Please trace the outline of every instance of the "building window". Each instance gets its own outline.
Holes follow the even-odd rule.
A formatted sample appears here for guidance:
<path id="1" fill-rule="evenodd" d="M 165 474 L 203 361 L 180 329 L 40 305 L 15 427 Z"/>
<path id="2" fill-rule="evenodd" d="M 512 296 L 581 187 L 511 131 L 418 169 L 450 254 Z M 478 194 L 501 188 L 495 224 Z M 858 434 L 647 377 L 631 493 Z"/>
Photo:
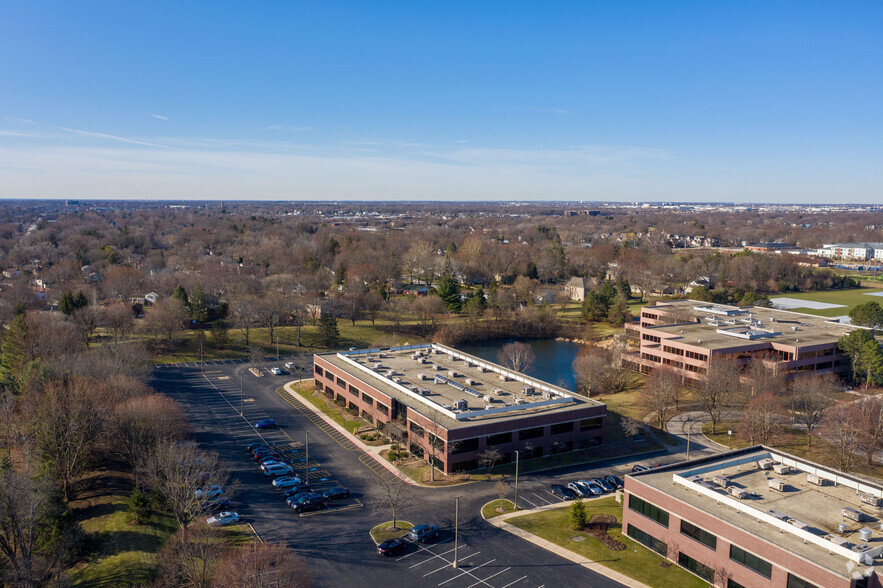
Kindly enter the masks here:
<path id="1" fill-rule="evenodd" d="M 595 418 L 585 419 L 581 420 L 579 424 L 579 430 L 582 431 L 594 430 L 602 428 L 603 422 L 602 417 L 593 417 Z"/>
<path id="2" fill-rule="evenodd" d="M 730 545 L 730 559 L 747 567 L 767 578 L 771 578 L 772 564 L 734 545 Z"/>
<path id="3" fill-rule="evenodd" d="M 492 435 L 488 435 L 486 443 L 488 445 L 496 445 L 508 443 L 511 443 L 512 439 L 512 434 L 510 432 Z"/>
<path id="4" fill-rule="evenodd" d="M 714 570 L 681 552 L 678 556 L 678 564 L 682 567 L 692 572 L 709 583 L 713 583 L 714 579 Z"/>
<path id="5" fill-rule="evenodd" d="M 667 528 L 669 525 L 669 513 L 639 498 L 632 494 L 629 494 L 629 508 L 643 515 Z"/>
<path id="6" fill-rule="evenodd" d="M 479 438 L 473 438 L 459 441 L 452 444 L 453 448 L 451 451 L 452 454 L 466 453 L 467 452 L 477 451 L 479 447 Z"/>
<path id="7" fill-rule="evenodd" d="M 816 585 L 812 584 L 807 581 L 797 577 L 789 573 L 787 577 L 787 581 L 786 588 L 818 588 Z"/>
<path id="8" fill-rule="evenodd" d="M 411 432 L 418 436 L 422 437 L 424 434 L 424 428 L 418 424 L 410 420 L 409 425 Z"/>
<path id="9" fill-rule="evenodd" d="M 323 370 L 320 366 L 316 365 L 314 367 L 314 373 L 320 376 L 324 375 L 324 371 Z"/>
<path id="10" fill-rule="evenodd" d="M 727 584 L 727 588 L 747 588 L 737 582 L 736 582 L 731 579 L 728 579 Z"/>
<path id="11" fill-rule="evenodd" d="M 565 433 L 572 432 L 574 423 L 572 421 L 567 423 L 563 423 L 555 424 L 551 426 L 551 434 L 553 435 Z"/>
<path id="12" fill-rule="evenodd" d="M 378 403 L 377 405 L 377 409 L 380 413 L 381 414 L 386 417 L 389 418 L 389 408 L 386 406 L 382 404 Z"/>
<path id="13" fill-rule="evenodd" d="M 358 397 L 359 395 L 359 390 L 354 385 L 350 384 L 349 383 L 348 389 L 350 393 Z"/>
<path id="14" fill-rule="evenodd" d="M 629 524 L 627 527 L 627 535 L 634 540 L 665 557 L 667 556 L 667 544 L 664 542 L 639 529 L 633 525 Z"/>
<path id="15" fill-rule="evenodd" d="M 662 339 L 658 336 L 651 335 L 646 333 L 642 335 L 642 340 L 654 343 L 660 343 Z"/>
<path id="16" fill-rule="evenodd" d="M 681 523 L 681 533 L 707 546 L 713 550 L 716 550 L 716 543 L 717 537 L 714 535 L 686 521 L 682 520 Z"/>
<path id="17" fill-rule="evenodd" d="M 374 402 L 373 398 L 366 393 L 363 392 L 361 395 L 362 400 L 370 406 L 373 406 Z M 356 393 L 358 396 L 358 392 L 356 389 Z"/>
<path id="18" fill-rule="evenodd" d="M 535 427 L 537 428 L 526 429 L 519 432 L 519 440 L 524 440 L 536 438 L 543 437 L 544 433 L 544 427 Z"/>

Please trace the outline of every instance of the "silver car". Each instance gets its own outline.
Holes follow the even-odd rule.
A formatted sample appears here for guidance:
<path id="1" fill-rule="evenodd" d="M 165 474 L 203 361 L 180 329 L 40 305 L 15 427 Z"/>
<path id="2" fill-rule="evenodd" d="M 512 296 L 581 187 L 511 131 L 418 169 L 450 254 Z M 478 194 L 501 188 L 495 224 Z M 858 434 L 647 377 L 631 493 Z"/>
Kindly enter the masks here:
<path id="1" fill-rule="evenodd" d="M 597 484 L 590 480 L 579 480 L 578 482 L 584 486 L 590 491 L 592 495 L 603 495 L 604 491 L 602 487 L 598 486 Z"/>

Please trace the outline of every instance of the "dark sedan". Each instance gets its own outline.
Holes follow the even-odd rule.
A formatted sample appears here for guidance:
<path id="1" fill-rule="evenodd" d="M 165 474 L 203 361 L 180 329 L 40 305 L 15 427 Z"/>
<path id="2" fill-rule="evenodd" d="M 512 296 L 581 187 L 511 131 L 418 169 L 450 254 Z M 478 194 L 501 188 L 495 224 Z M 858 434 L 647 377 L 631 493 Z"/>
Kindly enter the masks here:
<path id="1" fill-rule="evenodd" d="M 305 484 L 301 484 L 287 489 L 283 492 L 283 496 L 286 498 L 300 494 L 308 494 L 313 492 L 310 486 Z"/>
<path id="2" fill-rule="evenodd" d="M 377 551 L 379 555 L 389 556 L 404 550 L 407 544 L 402 538 L 394 538 L 392 539 L 388 539 L 384 541 L 377 546 Z"/>
<path id="3" fill-rule="evenodd" d="M 562 485 L 558 484 L 553 484 L 549 487 L 552 494 L 561 498 L 564 500 L 573 500 L 577 498 L 577 495 L 570 489 Z"/>
<path id="4" fill-rule="evenodd" d="M 254 442 L 247 445 L 246 448 L 250 453 L 252 453 L 259 449 L 267 449 L 266 445 L 264 443 L 260 442 Z"/>
<path id="5" fill-rule="evenodd" d="M 261 429 L 272 428 L 276 427 L 276 422 L 272 419 L 263 419 L 254 424 L 254 429 Z"/>
<path id="6" fill-rule="evenodd" d="M 350 493 L 349 493 L 348 489 L 341 487 L 334 487 L 322 493 L 326 500 L 333 500 L 349 498 Z"/>

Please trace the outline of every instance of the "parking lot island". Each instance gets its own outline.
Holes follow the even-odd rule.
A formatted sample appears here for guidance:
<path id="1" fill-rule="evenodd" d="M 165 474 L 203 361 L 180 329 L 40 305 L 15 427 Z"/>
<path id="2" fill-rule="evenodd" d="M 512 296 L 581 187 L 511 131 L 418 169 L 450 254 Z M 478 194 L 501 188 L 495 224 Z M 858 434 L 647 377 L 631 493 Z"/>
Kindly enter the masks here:
<path id="1" fill-rule="evenodd" d="M 314 379 L 318 389 L 386 432 L 390 437 L 407 446 L 412 454 L 422 457 L 446 474 L 477 469 L 483 457 L 493 452 L 497 464 L 514 462 L 516 451 L 524 459 L 581 449 L 604 444 L 607 405 L 440 344 L 432 344 L 320 354 L 314 355 Z"/>

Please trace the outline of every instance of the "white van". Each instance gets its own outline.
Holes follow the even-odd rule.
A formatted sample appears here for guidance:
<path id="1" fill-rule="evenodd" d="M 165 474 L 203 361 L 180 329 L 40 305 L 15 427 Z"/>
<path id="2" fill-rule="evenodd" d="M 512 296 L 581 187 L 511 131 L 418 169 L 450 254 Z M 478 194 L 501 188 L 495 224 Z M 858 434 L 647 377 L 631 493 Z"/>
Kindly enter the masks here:
<path id="1" fill-rule="evenodd" d="M 293 469 L 290 465 L 280 463 L 276 464 L 273 464 L 264 468 L 264 475 L 269 477 L 274 476 L 288 475 L 292 473 Z"/>

